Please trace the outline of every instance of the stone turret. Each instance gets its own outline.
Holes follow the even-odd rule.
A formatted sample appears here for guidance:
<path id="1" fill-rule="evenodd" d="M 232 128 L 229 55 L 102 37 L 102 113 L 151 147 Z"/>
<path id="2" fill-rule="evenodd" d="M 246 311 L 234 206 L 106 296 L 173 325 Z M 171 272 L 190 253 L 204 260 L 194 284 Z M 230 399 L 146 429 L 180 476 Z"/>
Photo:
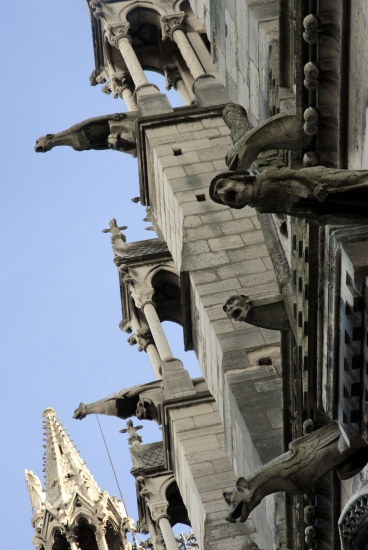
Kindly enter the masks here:
<path id="1" fill-rule="evenodd" d="M 108 495 L 107 491 L 102 491 L 80 457 L 77 449 L 56 416 L 55 409 L 47 408 L 43 414 L 44 420 L 45 452 L 44 457 L 45 489 L 42 488 L 39 478 L 30 470 L 24 470 L 32 507 L 32 525 L 35 531 L 35 535 L 32 541 L 37 550 L 47 550 L 45 548 L 79 550 L 107 550 L 111 548 L 118 550 L 123 549 L 130 550 L 130 545 L 126 539 L 126 531 L 135 531 L 132 520 L 128 518 L 124 503 Z"/>

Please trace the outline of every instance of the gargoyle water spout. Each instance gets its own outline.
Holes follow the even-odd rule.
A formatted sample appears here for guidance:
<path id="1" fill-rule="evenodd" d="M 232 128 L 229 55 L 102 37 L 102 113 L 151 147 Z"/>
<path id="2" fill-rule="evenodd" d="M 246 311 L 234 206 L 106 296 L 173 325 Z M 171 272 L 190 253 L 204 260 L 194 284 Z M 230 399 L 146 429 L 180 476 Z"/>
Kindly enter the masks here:
<path id="1" fill-rule="evenodd" d="M 345 170 L 321 167 L 314 167 L 297 170 L 292 170 L 284 168 L 267 170 L 256 176 L 252 176 L 245 172 L 227 172 L 217 175 L 212 181 L 210 187 L 210 196 L 213 201 L 237 209 L 247 206 L 256 208 L 259 213 L 282 213 L 304 218 L 334 220 L 352 218 L 368 219 L 368 170 Z"/>
<path id="2" fill-rule="evenodd" d="M 226 155 L 226 161 L 227 165 L 230 170 L 241 171 L 247 170 L 256 159 L 259 154 L 263 151 L 275 149 L 300 150 L 308 145 L 310 138 L 303 131 L 303 124 L 296 115 L 296 110 L 286 111 L 272 117 L 257 126 L 253 127 L 248 120 L 247 113 L 243 107 L 234 103 L 230 103 L 225 108 L 223 112 L 223 119 L 231 131 L 231 137 L 233 141 L 233 145 Z"/>
<path id="3" fill-rule="evenodd" d="M 45 153 L 57 146 L 71 146 L 75 151 L 114 149 L 136 156 L 135 122 L 137 117 L 137 113 L 120 113 L 91 118 L 72 126 L 67 130 L 54 134 L 47 134 L 36 141 L 35 151 Z"/>
<path id="4" fill-rule="evenodd" d="M 229 318 L 236 321 L 248 323 L 260 327 L 273 330 L 286 331 L 290 331 L 291 329 L 283 299 L 281 295 L 277 294 L 278 295 L 268 296 L 256 299 L 252 299 L 243 295 L 235 295 L 230 297 L 225 303 L 223 308 Z"/>
<path id="5" fill-rule="evenodd" d="M 360 471 L 368 461 L 368 448 L 362 439 L 362 448 L 351 449 L 347 446 L 337 423 L 332 423 L 291 442 L 288 451 L 261 467 L 248 479 L 242 477 L 237 480 L 236 487 L 231 491 L 224 493 L 224 497 L 229 506 L 228 512 L 225 519 L 234 523 L 239 517 L 241 522 L 246 521 L 252 510 L 259 505 L 263 498 L 268 495 L 280 491 L 284 491 L 290 494 L 303 494 L 309 492 L 326 474 L 335 469 L 341 479 L 348 479 Z"/>
<path id="6" fill-rule="evenodd" d="M 75 410 L 73 418 L 80 420 L 91 414 L 102 414 L 116 416 L 123 419 L 127 419 L 133 416 L 150 420 L 155 420 L 160 424 L 160 405 L 164 399 L 162 379 L 147 384 L 143 384 L 122 390 L 98 401 L 88 404 L 80 403 L 79 407 Z"/>

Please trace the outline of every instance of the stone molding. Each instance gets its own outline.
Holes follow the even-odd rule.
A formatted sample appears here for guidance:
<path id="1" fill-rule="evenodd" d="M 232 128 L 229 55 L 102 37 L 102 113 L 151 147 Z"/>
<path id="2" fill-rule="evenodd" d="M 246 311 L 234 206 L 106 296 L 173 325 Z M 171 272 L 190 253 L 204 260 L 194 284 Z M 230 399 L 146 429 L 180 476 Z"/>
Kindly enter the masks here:
<path id="1" fill-rule="evenodd" d="M 106 30 L 106 35 L 111 46 L 118 48 L 120 40 L 125 38 L 129 39 L 130 43 L 132 41 L 130 36 L 128 33 L 130 27 L 130 23 L 122 23 L 115 25 L 109 25 Z"/>
<path id="2" fill-rule="evenodd" d="M 173 14 L 165 15 L 161 17 L 162 39 L 166 40 L 169 38 L 174 41 L 173 36 L 174 31 L 179 30 L 185 32 L 186 27 L 185 22 L 188 16 L 182 12 Z"/>
<path id="3" fill-rule="evenodd" d="M 155 502 L 155 503 L 148 502 L 153 520 L 158 523 L 163 518 L 165 518 L 170 519 L 168 513 L 167 515 L 167 511 L 169 504 L 167 501 L 163 501 L 159 502 Z"/>

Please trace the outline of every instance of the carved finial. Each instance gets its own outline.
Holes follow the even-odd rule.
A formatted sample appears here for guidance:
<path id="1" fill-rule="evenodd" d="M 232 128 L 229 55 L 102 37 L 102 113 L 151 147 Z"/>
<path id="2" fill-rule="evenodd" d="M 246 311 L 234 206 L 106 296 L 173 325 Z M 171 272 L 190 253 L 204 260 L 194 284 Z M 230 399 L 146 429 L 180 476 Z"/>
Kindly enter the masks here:
<path id="1" fill-rule="evenodd" d="M 140 445 L 142 441 L 142 437 L 137 434 L 137 431 L 143 428 L 143 426 L 134 426 L 132 420 L 128 420 L 126 426 L 127 424 L 127 429 L 123 429 L 118 433 L 128 433 L 130 437 L 129 437 L 128 441 L 129 445 Z"/>
<path id="2" fill-rule="evenodd" d="M 124 230 L 128 228 L 127 226 L 117 226 L 117 223 L 115 218 L 113 218 L 109 223 L 109 229 L 105 229 L 101 231 L 104 233 L 111 233 L 111 241 L 112 245 L 119 249 L 124 249 L 125 247 L 126 237 L 122 232 L 121 234 L 121 230 Z"/>

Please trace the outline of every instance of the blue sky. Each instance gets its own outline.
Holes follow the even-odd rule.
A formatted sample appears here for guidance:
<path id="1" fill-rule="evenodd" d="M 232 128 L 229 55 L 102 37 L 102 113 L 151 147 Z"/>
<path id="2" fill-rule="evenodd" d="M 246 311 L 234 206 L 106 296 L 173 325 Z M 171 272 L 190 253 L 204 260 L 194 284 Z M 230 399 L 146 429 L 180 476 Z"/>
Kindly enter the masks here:
<path id="1" fill-rule="evenodd" d="M 90 402 L 123 388 L 155 379 L 147 355 L 128 345 L 125 334 L 117 328 L 121 317 L 117 271 L 113 263 L 109 236 L 100 232 L 114 216 L 120 225 L 128 225 L 127 242 L 153 237 L 154 233 L 145 231 L 145 209 L 129 200 L 139 194 L 137 163 L 132 157 L 112 151 L 76 152 L 66 147 L 59 147 L 44 155 L 33 153 L 35 139 L 47 133 L 58 132 L 89 117 L 126 110 L 124 103 L 102 93 L 99 87 L 90 87 L 88 78 L 94 66 L 90 24 L 84 0 L 33 0 L 32 5 L 24 0 L 3 5 L 3 28 L 0 39 L 3 53 L 2 116 L 1 148 L 2 154 L 1 217 L 1 340 L 2 376 L 1 417 L 2 451 L 0 461 L 2 475 L 1 488 L 2 519 L 7 526 L 2 535 L 2 546 L 31 550 L 33 531 L 30 525 L 31 511 L 24 479 L 24 468 L 31 469 L 42 479 L 42 412 L 47 405 L 53 407 L 78 446 L 98 484 L 112 495 L 118 492 L 95 417 L 91 416 L 79 423 L 71 418 L 80 401 Z M 126 436 L 117 433 L 126 423 L 116 418 L 100 417 L 129 513 L 136 520 L 135 491 Z M 193 352 L 184 354 L 181 327 L 165 323 L 174 352 L 194 376 L 200 375 Z M 161 439 L 161 431 L 152 423 L 144 422 L 145 428 L 140 432 L 145 443 Z M 176 92 L 169 92 L 172 104 L 181 104 Z"/>

